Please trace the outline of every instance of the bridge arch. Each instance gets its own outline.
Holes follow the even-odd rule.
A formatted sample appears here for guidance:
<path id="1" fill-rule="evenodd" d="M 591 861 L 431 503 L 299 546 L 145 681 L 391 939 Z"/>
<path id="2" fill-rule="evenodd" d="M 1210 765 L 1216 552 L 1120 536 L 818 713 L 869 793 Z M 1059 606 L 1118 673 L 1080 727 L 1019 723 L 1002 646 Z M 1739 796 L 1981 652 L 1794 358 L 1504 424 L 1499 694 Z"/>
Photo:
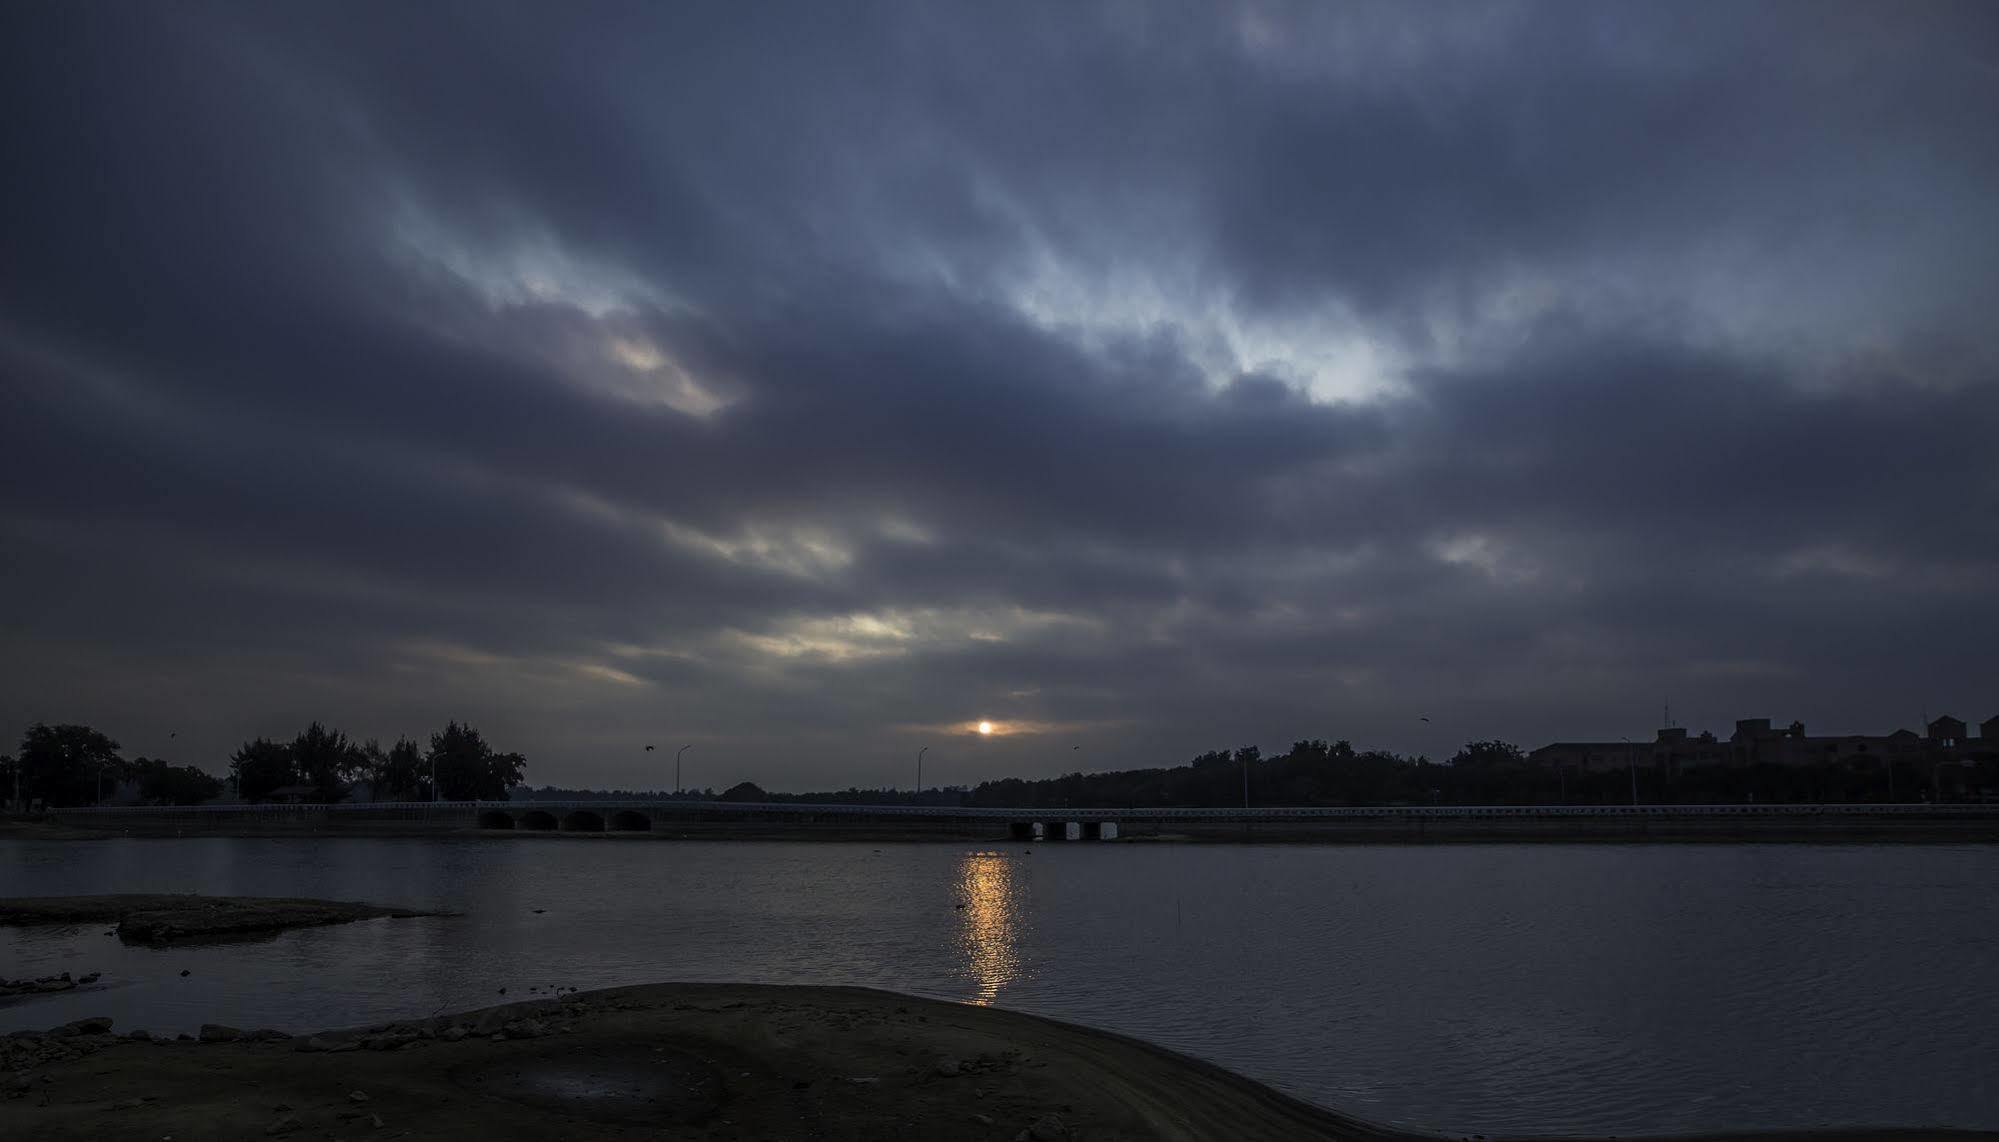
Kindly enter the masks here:
<path id="1" fill-rule="evenodd" d="M 552 831 L 558 828 L 557 818 L 550 812 L 538 809 L 529 811 L 523 814 L 519 821 L 519 826 L 524 829 L 542 831 Z"/>
<path id="2" fill-rule="evenodd" d="M 569 813 L 562 819 L 561 826 L 565 831 L 605 832 L 606 824 L 604 817 L 599 813 L 589 810 L 578 809 Z"/>
<path id="3" fill-rule="evenodd" d="M 480 813 L 478 820 L 478 827 L 482 829 L 513 829 L 517 826 L 512 815 L 503 810 L 485 810 Z"/>
<path id="4" fill-rule="evenodd" d="M 647 814 L 634 810 L 626 809 L 615 812 L 610 819 L 609 828 L 613 831 L 649 831 L 652 827 L 652 820 Z"/>

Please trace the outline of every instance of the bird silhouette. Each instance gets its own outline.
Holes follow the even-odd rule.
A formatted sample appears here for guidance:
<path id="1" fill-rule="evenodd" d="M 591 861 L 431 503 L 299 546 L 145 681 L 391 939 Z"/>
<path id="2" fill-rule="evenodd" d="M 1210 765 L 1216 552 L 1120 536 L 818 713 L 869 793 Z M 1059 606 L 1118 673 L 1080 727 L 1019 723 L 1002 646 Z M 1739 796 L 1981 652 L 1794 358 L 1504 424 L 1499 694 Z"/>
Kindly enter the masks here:
<path id="1" fill-rule="evenodd" d="M 170 732 L 169 738 L 172 739 L 177 737 L 177 732 Z"/>
<path id="2" fill-rule="evenodd" d="M 1428 724 L 1431 720 L 1428 716 L 1423 716 L 1419 718 L 1419 720 Z"/>
<path id="3" fill-rule="evenodd" d="M 655 750 L 655 746 L 653 745 L 649 744 L 644 747 L 644 752 L 651 752 Z"/>

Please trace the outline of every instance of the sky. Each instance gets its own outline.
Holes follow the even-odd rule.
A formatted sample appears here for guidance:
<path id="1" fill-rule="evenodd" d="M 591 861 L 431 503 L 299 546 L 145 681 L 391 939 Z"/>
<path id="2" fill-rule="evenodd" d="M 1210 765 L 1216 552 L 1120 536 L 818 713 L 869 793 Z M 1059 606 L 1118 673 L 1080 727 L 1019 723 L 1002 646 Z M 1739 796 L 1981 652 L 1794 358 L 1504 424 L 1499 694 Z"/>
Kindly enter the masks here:
<path id="1" fill-rule="evenodd" d="M 223 770 L 236 744 L 324 720 L 359 738 L 425 734 L 455 717 L 528 756 L 531 783 L 663 788 L 683 744 L 688 785 L 908 786 L 924 747 L 926 784 L 1181 762 L 1204 750 L 1318 737 L 1439 758 L 1469 739 L 1647 738 L 1665 720 L 1726 735 L 1737 717 L 1801 718 L 1813 732 L 1885 732 L 1946 711 L 1976 723 L 1999 704 L 1999 8 L 1988 3 L 1332 4 L 1314 2 L 130 4 L 73 0 L 0 9 L 0 734 L 40 721 L 92 723 L 137 753 Z"/>

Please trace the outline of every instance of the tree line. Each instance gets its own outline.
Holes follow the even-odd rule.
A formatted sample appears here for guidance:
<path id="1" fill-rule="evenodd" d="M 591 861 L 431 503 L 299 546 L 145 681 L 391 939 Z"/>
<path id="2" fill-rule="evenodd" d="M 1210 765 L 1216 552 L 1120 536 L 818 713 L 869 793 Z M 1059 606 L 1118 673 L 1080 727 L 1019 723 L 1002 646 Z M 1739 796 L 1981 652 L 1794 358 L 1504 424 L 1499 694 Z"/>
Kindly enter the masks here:
<path id="1" fill-rule="evenodd" d="M 357 741 L 316 721 L 288 741 L 260 737 L 243 743 L 231 756 L 229 770 L 240 800 L 252 802 L 281 798 L 326 803 L 342 800 L 355 782 L 371 782 L 376 800 L 503 800 L 521 782 L 527 761 L 520 753 L 496 751 L 473 726 L 452 721 L 423 742 L 402 737 L 385 750 L 376 739 Z M 16 757 L 0 757 L 0 778 L 7 802 L 38 800 L 51 807 L 88 806 L 110 798 L 123 783 L 135 783 L 138 800 L 148 804 L 195 805 L 223 795 L 224 782 L 201 768 L 148 757 L 124 758 L 119 743 L 91 726 L 36 724 L 24 732 Z"/>

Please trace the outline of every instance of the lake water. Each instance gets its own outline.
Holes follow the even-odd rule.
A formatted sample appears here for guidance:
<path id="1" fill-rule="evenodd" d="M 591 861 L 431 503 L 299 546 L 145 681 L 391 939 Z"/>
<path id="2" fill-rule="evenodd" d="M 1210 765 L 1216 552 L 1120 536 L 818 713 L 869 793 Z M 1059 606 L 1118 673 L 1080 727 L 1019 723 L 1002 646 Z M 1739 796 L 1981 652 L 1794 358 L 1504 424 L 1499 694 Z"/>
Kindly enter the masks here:
<path id="1" fill-rule="evenodd" d="M 0 895 L 154 891 L 337 898 L 459 910 L 462 918 L 379 921 L 288 933 L 264 943 L 162 950 L 124 947 L 103 928 L 0 930 L 0 976 L 105 971 L 106 989 L 0 1006 L 0 1031 L 108 1013 L 124 1028 L 190 1032 L 204 1021 L 299 1031 L 412 1017 L 532 996 L 530 986 L 596 987 L 675 979 L 867 985 L 1025 1010 L 1142 1037 L 1222 1064 L 1319 1104 L 1389 1123 L 1479 1132 L 1638 1132 L 1823 1125 L 1999 1127 L 1999 1083 L 1991 1082 L 1999 1016 L 1999 846 L 1614 845 L 1276 846 L 866 844 L 313 838 L 0 842 Z"/>

